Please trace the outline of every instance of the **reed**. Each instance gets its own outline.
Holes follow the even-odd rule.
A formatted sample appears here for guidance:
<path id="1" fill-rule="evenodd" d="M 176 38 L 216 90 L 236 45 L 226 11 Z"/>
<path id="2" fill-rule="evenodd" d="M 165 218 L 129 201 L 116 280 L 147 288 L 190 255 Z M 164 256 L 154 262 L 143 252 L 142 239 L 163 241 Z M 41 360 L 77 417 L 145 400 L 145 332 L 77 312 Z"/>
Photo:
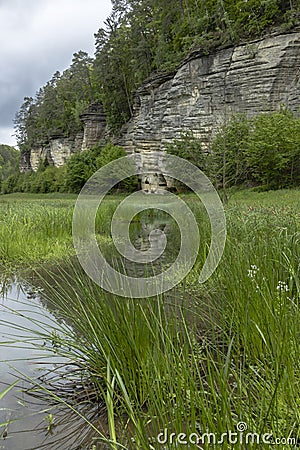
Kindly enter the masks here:
<path id="1" fill-rule="evenodd" d="M 271 444 L 260 441 L 247 444 L 241 440 L 235 444 L 228 442 L 228 434 L 221 445 L 212 441 L 228 431 L 237 432 L 240 440 L 242 434 L 238 428 L 240 423 L 246 424 L 248 433 L 269 434 L 281 440 L 281 448 L 297 448 L 299 436 L 300 366 L 299 334 L 300 250 L 298 191 L 285 191 L 278 194 L 239 193 L 231 198 L 226 208 L 228 224 L 228 238 L 224 255 L 219 267 L 205 285 L 200 285 L 197 280 L 205 252 L 201 254 L 195 267 L 182 284 L 171 292 L 154 298 L 134 299 L 113 296 L 105 292 L 86 277 L 74 261 L 58 269 L 37 271 L 37 284 L 44 289 L 44 300 L 59 320 L 53 329 L 42 327 L 36 333 L 37 345 L 42 340 L 45 348 L 71 362 L 64 366 L 65 391 L 56 389 L 52 379 L 50 390 L 45 381 L 34 386 L 34 391 L 69 409 L 75 414 L 85 415 L 90 434 L 81 437 L 83 448 L 100 449 L 106 439 L 107 448 L 115 449 L 236 448 L 268 449 Z M 195 204 L 193 196 L 186 196 L 197 217 L 199 225 L 205 223 L 203 209 Z M 214 433 L 189 446 L 181 443 L 182 435 L 202 438 L 203 433 Z M 109 425 L 105 434 L 97 424 L 106 420 Z M 203 224 L 202 235 L 207 235 L 209 228 Z M 60 380 L 61 374 L 56 374 L 56 383 Z M 77 386 L 77 390 L 70 390 L 69 386 Z"/>

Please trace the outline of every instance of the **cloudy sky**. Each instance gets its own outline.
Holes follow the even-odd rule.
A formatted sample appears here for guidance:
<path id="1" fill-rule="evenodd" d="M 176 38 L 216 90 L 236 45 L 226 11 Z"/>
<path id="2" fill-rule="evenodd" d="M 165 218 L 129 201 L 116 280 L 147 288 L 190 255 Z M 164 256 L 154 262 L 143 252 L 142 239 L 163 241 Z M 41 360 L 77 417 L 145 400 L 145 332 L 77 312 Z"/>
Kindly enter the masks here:
<path id="1" fill-rule="evenodd" d="M 79 50 L 88 51 L 92 56 L 94 52 L 94 34 L 100 28 L 112 9 L 110 0 L 0 0 L 0 143 L 15 145 L 15 139 L 13 135 L 13 121 L 16 113 L 22 103 L 25 96 L 31 96 L 52 77 L 56 70 L 62 71 L 70 65 L 73 53 Z"/>

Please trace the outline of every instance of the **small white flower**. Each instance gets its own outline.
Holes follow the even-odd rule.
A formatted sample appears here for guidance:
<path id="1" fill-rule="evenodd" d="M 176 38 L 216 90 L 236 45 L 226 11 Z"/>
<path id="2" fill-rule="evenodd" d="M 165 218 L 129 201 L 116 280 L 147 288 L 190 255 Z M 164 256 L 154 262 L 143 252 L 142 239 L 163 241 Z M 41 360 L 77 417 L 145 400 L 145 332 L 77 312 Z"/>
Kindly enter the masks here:
<path id="1" fill-rule="evenodd" d="M 248 277 L 250 278 L 254 278 L 259 270 L 259 269 L 256 265 L 252 264 L 254 265 L 250 265 L 250 269 L 248 269 Z"/>
<path id="2" fill-rule="evenodd" d="M 277 291 L 284 292 L 288 292 L 289 290 L 288 284 L 286 282 L 282 281 L 278 281 L 278 283 L 276 289 Z"/>

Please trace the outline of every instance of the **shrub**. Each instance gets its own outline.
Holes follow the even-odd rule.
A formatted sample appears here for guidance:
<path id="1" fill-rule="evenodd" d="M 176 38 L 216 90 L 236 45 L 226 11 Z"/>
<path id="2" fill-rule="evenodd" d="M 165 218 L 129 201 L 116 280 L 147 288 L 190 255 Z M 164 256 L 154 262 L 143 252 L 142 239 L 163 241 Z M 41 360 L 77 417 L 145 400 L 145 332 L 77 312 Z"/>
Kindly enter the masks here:
<path id="1" fill-rule="evenodd" d="M 291 112 L 284 110 L 261 114 L 251 119 L 241 116 L 234 116 L 230 122 L 223 126 L 212 143 L 213 160 L 218 182 L 222 182 L 223 187 L 251 183 L 260 185 L 267 189 L 275 189 L 299 185 L 300 181 L 300 119 Z"/>
<path id="2" fill-rule="evenodd" d="M 256 117 L 252 121 L 252 130 L 249 136 L 248 149 L 246 157 L 246 163 L 254 180 L 269 188 L 281 188 L 299 184 L 300 180 L 300 119 L 294 116 L 291 112 L 285 111 L 274 112 L 276 113 L 262 114 Z"/>
<path id="3" fill-rule="evenodd" d="M 97 169 L 98 169 L 113 161 L 122 157 L 127 156 L 125 151 L 121 146 L 116 146 L 109 142 L 102 148 L 99 155 L 96 159 L 96 165 Z M 123 180 L 115 186 L 116 189 L 128 191 L 132 192 L 137 189 L 138 185 L 138 180 L 137 176 L 132 176 Z M 119 176 L 122 177 L 122 175 Z"/>
<path id="4" fill-rule="evenodd" d="M 204 150 L 200 139 L 195 138 L 192 131 L 186 131 L 181 134 L 181 139 L 174 139 L 174 141 L 166 146 L 166 151 L 169 153 L 187 160 L 196 166 L 203 170 L 207 169 L 207 155 Z"/>
<path id="5" fill-rule="evenodd" d="M 233 117 L 230 122 L 225 124 L 217 134 L 212 142 L 211 149 L 212 155 L 210 172 L 217 184 L 222 183 L 223 187 L 241 184 L 249 179 L 249 169 L 246 162 L 246 157 L 249 144 L 250 122 L 244 115 L 238 115 Z"/>
<path id="6" fill-rule="evenodd" d="M 86 182 L 95 170 L 95 160 L 88 149 L 86 151 L 72 155 L 70 159 L 67 161 L 66 168 L 66 175 L 65 186 L 67 191 L 74 193 L 79 193 L 82 188 Z"/>

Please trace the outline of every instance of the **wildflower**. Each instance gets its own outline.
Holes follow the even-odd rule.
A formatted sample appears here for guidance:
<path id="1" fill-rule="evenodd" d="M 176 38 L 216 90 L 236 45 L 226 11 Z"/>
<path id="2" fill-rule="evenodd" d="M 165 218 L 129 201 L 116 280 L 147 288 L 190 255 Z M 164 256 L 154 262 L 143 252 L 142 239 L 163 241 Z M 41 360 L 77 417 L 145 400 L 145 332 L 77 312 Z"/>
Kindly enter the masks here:
<path id="1" fill-rule="evenodd" d="M 248 277 L 250 278 L 254 278 L 259 270 L 259 269 L 256 265 L 252 264 L 254 265 L 250 265 L 250 269 L 248 269 Z"/>
<path id="2" fill-rule="evenodd" d="M 278 286 L 277 284 L 276 290 L 282 292 L 288 292 L 289 290 L 288 284 L 286 282 L 282 281 L 278 281 Z"/>

